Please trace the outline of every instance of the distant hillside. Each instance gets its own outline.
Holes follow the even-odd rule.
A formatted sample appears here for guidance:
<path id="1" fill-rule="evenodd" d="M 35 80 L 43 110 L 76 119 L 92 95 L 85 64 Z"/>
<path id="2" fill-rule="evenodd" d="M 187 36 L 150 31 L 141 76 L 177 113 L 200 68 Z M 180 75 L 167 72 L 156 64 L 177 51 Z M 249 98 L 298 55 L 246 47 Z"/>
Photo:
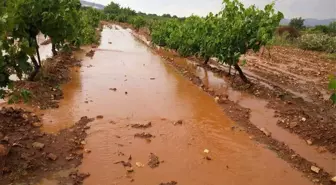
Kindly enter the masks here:
<path id="1" fill-rule="evenodd" d="M 80 0 L 80 1 L 82 5 L 82 6 L 89 7 L 93 7 L 99 9 L 104 9 L 105 6 L 100 4 L 95 3 L 83 0 Z"/>
<path id="2" fill-rule="evenodd" d="M 336 21 L 336 19 L 326 19 L 318 20 L 320 19 L 315 19 L 307 18 L 309 19 L 305 19 L 305 26 L 309 26 L 324 25 L 329 25 L 331 22 Z M 290 21 L 290 19 L 284 19 L 282 20 L 281 20 L 280 24 L 283 25 L 288 25 Z"/>

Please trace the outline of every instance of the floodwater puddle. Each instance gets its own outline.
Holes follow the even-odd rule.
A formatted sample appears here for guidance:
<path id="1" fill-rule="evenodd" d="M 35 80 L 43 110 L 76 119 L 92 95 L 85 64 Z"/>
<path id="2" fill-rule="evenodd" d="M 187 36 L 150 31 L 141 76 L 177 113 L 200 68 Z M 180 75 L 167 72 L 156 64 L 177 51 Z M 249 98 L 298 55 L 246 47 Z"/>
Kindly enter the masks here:
<path id="1" fill-rule="evenodd" d="M 103 28 L 101 44 L 97 49 L 93 58 L 85 58 L 81 68 L 73 69 L 71 82 L 62 86 L 64 93 L 64 98 L 60 103 L 60 109 L 43 111 L 44 131 L 54 133 L 72 125 L 83 116 L 93 117 L 102 116 L 91 123 L 85 147 L 93 152 L 84 154 L 84 158 L 79 170 L 92 175 L 83 182 L 88 185 L 105 184 L 151 184 L 155 185 L 165 182 L 176 181 L 180 184 L 191 184 L 195 185 L 216 184 L 282 185 L 286 184 L 305 185 L 313 184 L 284 161 L 277 157 L 275 153 L 252 141 L 246 133 L 230 130 L 235 124 L 227 117 L 211 97 L 163 62 L 160 56 L 154 54 L 144 45 L 136 40 L 129 31 L 118 27 Z M 159 166 L 153 169 L 148 166 L 149 157 L 152 152 L 159 157 Z M 150 141 L 134 137 L 138 133 L 144 132 L 153 135 Z M 151 122 L 151 127 L 144 129 L 131 128 L 131 124 L 144 124 Z M 126 168 L 117 161 L 129 161 L 133 169 Z M 181 124 L 173 125 L 177 120 L 181 120 Z M 245 100 L 237 95 L 240 102 Z M 219 79 L 209 77 L 209 73 L 207 79 Z"/>

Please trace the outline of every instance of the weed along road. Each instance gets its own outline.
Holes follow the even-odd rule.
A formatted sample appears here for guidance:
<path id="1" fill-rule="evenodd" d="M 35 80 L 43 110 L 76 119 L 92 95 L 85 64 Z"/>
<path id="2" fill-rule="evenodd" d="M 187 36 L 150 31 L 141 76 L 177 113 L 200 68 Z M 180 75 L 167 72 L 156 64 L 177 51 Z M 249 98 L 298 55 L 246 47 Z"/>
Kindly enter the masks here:
<path id="1" fill-rule="evenodd" d="M 216 185 L 224 184 L 229 185 L 245 184 L 250 185 L 282 185 L 286 184 L 301 185 L 312 184 L 309 180 L 270 150 L 254 141 L 243 129 L 235 128 L 235 123 L 228 118 L 213 98 L 186 79 L 143 44 L 137 41 L 132 35 L 131 31 L 114 25 L 110 28 L 105 27 L 102 32 L 101 43 L 92 58 L 86 57 L 82 63 L 82 67 L 72 72 L 72 81 L 63 86 L 64 98 L 60 103 L 59 109 L 44 111 L 43 122 L 43 130 L 51 134 L 68 127 L 83 116 L 96 118 L 90 125 L 85 143 L 84 158 L 80 168 L 81 172 L 90 173 L 90 177 L 85 180 L 83 184 L 92 185 L 121 185 L 132 184 L 147 185 L 165 183 L 169 184 Z M 43 179 L 42 184 L 54 184 L 54 179 Z"/>

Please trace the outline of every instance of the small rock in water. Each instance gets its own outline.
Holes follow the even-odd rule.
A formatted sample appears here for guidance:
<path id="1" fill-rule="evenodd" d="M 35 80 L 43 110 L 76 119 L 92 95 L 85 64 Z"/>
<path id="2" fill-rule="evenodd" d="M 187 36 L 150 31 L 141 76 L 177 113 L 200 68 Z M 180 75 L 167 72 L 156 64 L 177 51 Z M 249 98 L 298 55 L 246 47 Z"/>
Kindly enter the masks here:
<path id="1" fill-rule="evenodd" d="M 36 122 L 31 124 L 33 125 L 31 126 L 36 127 L 41 127 L 43 124 L 40 122 Z"/>
<path id="2" fill-rule="evenodd" d="M 84 149 L 84 152 L 87 153 L 91 153 L 91 150 L 87 149 Z"/>
<path id="3" fill-rule="evenodd" d="M 103 119 L 105 117 L 101 115 L 99 115 L 95 118 L 99 119 Z"/>
<path id="4" fill-rule="evenodd" d="M 181 120 L 177 120 L 179 121 L 174 122 L 174 125 L 182 125 L 183 123 L 183 121 Z"/>
<path id="5" fill-rule="evenodd" d="M 171 182 L 163 183 L 158 184 L 160 185 L 177 185 L 177 182 L 176 181 L 172 181 Z"/>
<path id="6" fill-rule="evenodd" d="M 144 164 L 140 163 L 141 162 L 136 162 L 136 166 L 140 168 L 144 167 Z"/>
<path id="7" fill-rule="evenodd" d="M 261 128 L 260 131 L 261 131 L 268 137 L 272 136 L 271 135 L 271 133 L 265 128 Z"/>
<path id="8" fill-rule="evenodd" d="M 215 98 L 215 102 L 218 103 L 219 103 L 220 99 L 218 96 L 216 97 Z"/>
<path id="9" fill-rule="evenodd" d="M 153 138 L 151 137 L 154 137 L 152 134 L 143 132 L 144 133 L 137 133 L 133 136 L 147 139 Z"/>
<path id="10" fill-rule="evenodd" d="M 336 183 L 336 176 L 332 178 L 331 181 Z"/>
<path id="11" fill-rule="evenodd" d="M 203 152 L 205 153 L 209 153 L 210 151 L 207 149 L 206 148 Z"/>
<path id="12" fill-rule="evenodd" d="M 152 153 L 150 153 L 148 165 L 152 168 L 155 168 L 159 166 L 160 164 L 159 157 Z"/>
<path id="13" fill-rule="evenodd" d="M 134 124 L 130 127 L 135 128 L 144 129 L 148 128 L 152 126 L 152 124 L 153 123 L 149 122 L 146 124 Z"/>
<path id="14" fill-rule="evenodd" d="M 43 143 L 35 142 L 32 144 L 32 146 L 35 150 L 36 149 L 40 150 L 44 148 L 45 145 Z"/>
<path id="15" fill-rule="evenodd" d="M 129 94 L 127 93 L 129 92 L 125 92 L 125 95 Z"/>
<path id="16" fill-rule="evenodd" d="M 113 91 L 117 91 L 117 88 L 110 88 L 109 90 Z"/>
<path id="17" fill-rule="evenodd" d="M 208 156 L 205 157 L 204 158 L 204 159 L 209 160 L 209 161 L 213 159 Z"/>
<path id="18" fill-rule="evenodd" d="M 327 150 L 326 147 L 318 147 L 317 151 L 320 153 L 324 153 L 328 151 Z"/>
<path id="19" fill-rule="evenodd" d="M 155 80 L 155 78 L 150 78 L 150 80 Z"/>
<path id="20" fill-rule="evenodd" d="M 49 153 L 47 156 L 47 158 L 53 161 L 56 161 L 58 157 L 56 157 L 58 156 L 52 153 Z"/>
<path id="21" fill-rule="evenodd" d="M 319 173 L 320 170 L 321 169 L 315 166 L 311 166 L 311 171 L 316 172 L 314 173 Z"/>
<path id="22" fill-rule="evenodd" d="M 134 172 L 134 169 L 131 167 L 126 167 L 127 172 L 130 173 Z"/>
<path id="23" fill-rule="evenodd" d="M 313 144 L 312 139 L 311 141 L 310 139 L 306 141 L 308 145 L 312 145 Z"/>

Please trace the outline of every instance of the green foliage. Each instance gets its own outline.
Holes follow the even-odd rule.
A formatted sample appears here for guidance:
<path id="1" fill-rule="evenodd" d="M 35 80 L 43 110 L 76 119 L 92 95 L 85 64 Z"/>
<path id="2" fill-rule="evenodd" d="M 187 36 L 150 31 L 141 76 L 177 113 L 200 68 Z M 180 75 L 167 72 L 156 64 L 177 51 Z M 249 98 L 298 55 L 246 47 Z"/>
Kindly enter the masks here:
<path id="1" fill-rule="evenodd" d="M 17 103 L 22 100 L 24 103 L 28 103 L 31 100 L 32 94 L 29 90 L 23 89 L 22 88 L 19 92 L 15 92 L 15 93 L 11 95 L 8 101 L 9 104 L 12 104 Z"/>
<path id="2" fill-rule="evenodd" d="M 330 98 L 333 102 L 335 105 L 336 101 L 336 78 L 335 76 L 331 76 L 330 79 L 330 81 L 328 87 L 333 93 Z"/>
<path id="3" fill-rule="evenodd" d="M 135 29 L 139 30 L 140 28 L 145 26 L 146 25 L 146 21 L 143 17 L 139 16 L 137 16 L 133 18 L 132 21 L 132 25 L 133 25 Z"/>
<path id="4" fill-rule="evenodd" d="M 291 19 L 289 24 L 290 26 L 295 28 L 299 30 L 305 29 L 304 28 L 304 22 L 305 20 L 300 17 L 299 18 L 295 18 Z"/>
<path id="5" fill-rule="evenodd" d="M 298 43 L 300 48 L 308 50 L 323 51 L 325 51 L 331 53 L 336 53 L 336 37 L 334 37 L 324 34 L 305 34 L 299 39 L 299 43 Z"/>
<path id="6" fill-rule="evenodd" d="M 267 5 L 264 10 L 260 10 L 253 6 L 246 8 L 237 0 L 223 0 L 225 8 L 216 15 L 210 13 L 207 17 L 203 18 L 196 16 L 189 17 L 183 21 L 175 20 L 171 20 L 159 23 L 151 27 L 152 38 L 152 42 L 160 46 L 165 46 L 177 50 L 182 56 L 198 55 L 207 59 L 211 57 L 217 57 L 221 63 L 225 63 L 230 65 L 234 65 L 238 62 L 240 57 L 250 49 L 257 50 L 262 46 L 268 44 L 273 37 L 274 32 L 280 21 L 283 17 L 283 14 L 274 12 L 274 4 Z"/>

